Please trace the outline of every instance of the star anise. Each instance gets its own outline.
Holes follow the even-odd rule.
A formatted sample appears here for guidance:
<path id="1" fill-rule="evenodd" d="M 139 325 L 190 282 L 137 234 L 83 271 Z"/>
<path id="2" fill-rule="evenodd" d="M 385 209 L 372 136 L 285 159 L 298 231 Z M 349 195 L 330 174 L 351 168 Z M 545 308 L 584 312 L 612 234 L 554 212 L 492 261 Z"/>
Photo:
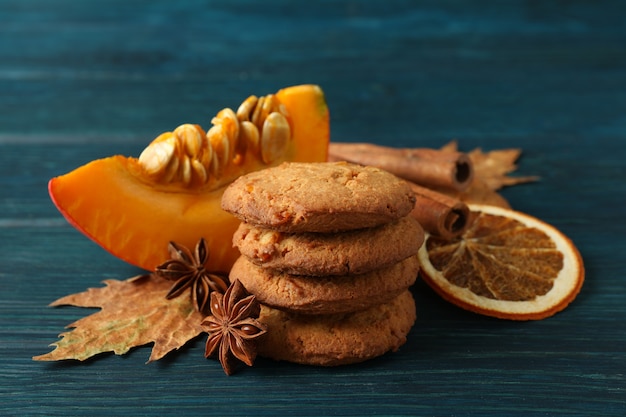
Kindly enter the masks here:
<path id="1" fill-rule="evenodd" d="M 258 337 L 266 333 L 267 329 L 265 325 L 257 320 L 260 312 L 260 306 L 254 295 L 250 295 L 239 281 L 235 281 L 224 294 L 216 292 L 211 293 L 210 309 L 212 314 L 203 320 L 202 326 L 209 334 L 206 344 L 205 357 L 210 357 L 218 354 L 219 360 L 226 374 L 231 375 L 239 361 L 252 366 L 257 354 L 256 344 Z"/>
<path id="2" fill-rule="evenodd" d="M 205 240 L 202 237 L 197 244 L 193 254 L 186 247 L 173 242 L 169 242 L 168 249 L 171 259 L 160 265 L 156 268 L 155 273 L 165 279 L 175 281 L 170 290 L 166 296 L 169 299 L 176 298 L 190 288 L 192 300 L 198 311 L 205 315 L 210 295 L 213 291 L 224 293 L 228 287 L 228 278 L 224 275 L 207 270 L 205 266 L 209 258 L 209 254 L 207 249 Z"/>

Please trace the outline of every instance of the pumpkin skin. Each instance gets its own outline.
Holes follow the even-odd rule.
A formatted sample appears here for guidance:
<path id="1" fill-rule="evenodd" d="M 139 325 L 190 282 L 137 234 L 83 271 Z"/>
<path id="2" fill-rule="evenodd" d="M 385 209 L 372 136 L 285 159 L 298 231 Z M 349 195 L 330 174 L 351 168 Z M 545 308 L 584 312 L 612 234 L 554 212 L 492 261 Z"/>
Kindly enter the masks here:
<path id="1" fill-rule="evenodd" d="M 208 270 L 227 273 L 239 255 L 238 249 L 232 247 L 232 236 L 241 221 L 220 208 L 222 194 L 228 184 L 186 187 L 178 184 L 162 184 L 145 174 L 137 158 L 116 155 L 88 163 L 66 174 L 50 179 L 48 189 L 53 203 L 70 224 L 115 256 L 137 267 L 151 271 L 169 258 L 167 246 L 172 241 L 193 249 L 200 238 L 204 238 L 209 252 Z M 236 165 L 236 176 L 279 164 L 284 161 L 321 162 L 326 160 L 330 137 L 329 114 L 322 90 L 316 85 L 300 85 L 279 90 L 275 95 L 288 112 L 291 129 L 291 139 L 282 157 L 268 165 L 256 157 L 247 155 L 244 161 Z"/>

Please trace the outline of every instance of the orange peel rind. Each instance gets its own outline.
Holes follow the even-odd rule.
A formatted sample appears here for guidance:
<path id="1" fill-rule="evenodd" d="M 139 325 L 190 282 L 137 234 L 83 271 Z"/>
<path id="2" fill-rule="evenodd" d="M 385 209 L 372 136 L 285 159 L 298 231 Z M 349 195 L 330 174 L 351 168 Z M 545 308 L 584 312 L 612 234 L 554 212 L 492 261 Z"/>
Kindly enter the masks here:
<path id="1" fill-rule="evenodd" d="M 540 320 L 551 316 L 567 307 L 577 296 L 584 281 L 585 272 L 582 258 L 578 250 L 571 240 L 556 228 L 543 221 L 519 211 L 487 205 L 470 205 L 470 209 L 476 216 L 472 225 L 462 236 L 454 240 L 435 242 L 435 238 L 428 235 L 418 254 L 420 260 L 422 277 L 431 288 L 446 300 L 464 309 L 488 316 L 513 320 Z"/>

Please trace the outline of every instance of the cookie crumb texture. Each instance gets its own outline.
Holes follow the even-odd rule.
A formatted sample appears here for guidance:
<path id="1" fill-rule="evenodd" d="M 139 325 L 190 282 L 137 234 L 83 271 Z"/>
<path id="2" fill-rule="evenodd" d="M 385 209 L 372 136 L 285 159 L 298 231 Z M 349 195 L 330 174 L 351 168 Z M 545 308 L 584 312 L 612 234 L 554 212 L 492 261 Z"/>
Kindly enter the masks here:
<path id="1" fill-rule="evenodd" d="M 296 275 L 323 276 L 335 276 L 353 274 L 361 274 L 392 265 L 416 254 L 424 241 L 424 233 L 419 223 L 409 215 L 398 220 L 381 226 L 338 233 L 286 233 L 267 228 L 254 226 L 247 223 L 241 223 L 233 237 L 233 245 L 237 247 L 242 255 L 258 266 Z"/>
<path id="2" fill-rule="evenodd" d="M 317 277 L 287 274 L 262 268 L 255 265 L 242 255 L 235 263 L 230 273 L 230 281 L 239 280 L 249 292 L 255 295 L 260 303 L 290 312 L 305 314 L 328 314 L 343 313 L 367 309 L 376 304 L 387 302 L 410 287 L 415 282 L 419 269 L 419 262 L 416 256 L 412 256 L 394 265 L 357 275 Z"/>
<path id="3" fill-rule="evenodd" d="M 277 360 L 284 360 L 303 364 L 323 366 L 335 366 L 362 362 L 382 355 L 390 351 L 395 351 L 406 342 L 406 337 L 416 319 L 415 303 L 411 293 L 407 290 L 390 302 L 377 305 L 366 310 L 348 314 L 322 315 L 311 316 L 292 314 L 262 305 L 259 320 L 268 326 L 268 331 L 259 346 L 259 355 Z"/>
<path id="4" fill-rule="evenodd" d="M 416 279 L 419 271 L 419 263 L 416 255 L 424 239 L 424 232 L 416 221 L 409 216 L 415 205 L 415 194 L 406 182 L 381 169 L 342 162 L 320 163 L 287 163 L 240 177 L 225 190 L 222 200 L 222 208 L 244 222 L 233 237 L 233 245 L 240 249 L 241 255 L 230 270 L 230 281 L 239 280 L 257 299 L 263 308 L 259 319 L 269 327 L 259 349 L 259 355 L 275 359 L 311 365 L 332 366 L 361 362 L 396 350 L 403 344 L 416 318 L 415 304 L 409 289 Z"/>
<path id="5" fill-rule="evenodd" d="M 225 190 L 222 200 L 222 208 L 245 222 L 285 232 L 336 232 L 376 226 L 396 220 L 409 214 L 415 205 L 415 195 L 406 182 L 383 170 L 342 162 L 328 162 L 326 163 L 284 163 L 278 166 L 242 176 L 235 181 Z"/>

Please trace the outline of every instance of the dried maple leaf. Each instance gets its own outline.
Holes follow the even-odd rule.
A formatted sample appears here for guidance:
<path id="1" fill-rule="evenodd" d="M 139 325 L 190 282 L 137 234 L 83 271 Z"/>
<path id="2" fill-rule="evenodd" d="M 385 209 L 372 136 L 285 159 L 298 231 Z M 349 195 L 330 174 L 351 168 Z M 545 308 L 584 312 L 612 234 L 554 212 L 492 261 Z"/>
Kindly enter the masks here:
<path id="1" fill-rule="evenodd" d="M 494 191 L 506 186 L 535 181 L 539 178 L 534 176 L 511 177 L 507 175 L 517 169 L 515 162 L 521 154 L 521 149 L 510 149 L 496 150 L 485 153 L 479 148 L 477 148 L 468 153 L 468 155 L 473 163 L 475 176 L 487 185 L 488 188 Z"/>
<path id="2" fill-rule="evenodd" d="M 511 208 L 510 204 L 503 196 L 496 191 L 490 188 L 486 183 L 479 179 L 475 179 L 469 188 L 463 192 L 454 194 L 458 199 L 468 204 L 479 204 L 496 206 L 504 208 Z"/>
<path id="3" fill-rule="evenodd" d="M 509 202 L 496 191 L 503 187 L 539 180 L 537 176 L 528 176 L 512 177 L 507 175 L 518 169 L 515 163 L 521 154 L 521 149 L 510 149 L 496 150 L 485 153 L 478 147 L 467 154 L 472 162 L 474 171 L 474 178 L 469 188 L 463 192 L 458 192 L 451 190 L 438 190 L 446 194 L 457 198 L 467 203 L 496 205 L 501 207 L 510 208 Z M 452 141 L 444 146 L 440 150 L 452 152 L 458 152 L 457 141 Z"/>
<path id="4" fill-rule="evenodd" d="M 451 141 L 440 148 L 441 151 L 455 153 L 453 152 L 458 152 L 458 142 L 455 140 L 453 140 Z"/>
<path id="5" fill-rule="evenodd" d="M 46 354 L 33 357 L 35 361 L 51 361 L 73 359 L 82 361 L 100 353 L 113 352 L 118 355 L 126 354 L 133 347 L 154 343 L 148 362 L 160 359 L 173 350 L 179 349 L 188 341 L 203 332 L 201 324 L 203 317 L 197 310 L 189 297 L 182 297 L 170 300 L 165 297 L 171 286 L 171 282 L 153 275 L 144 275 L 123 281 L 115 280 L 105 280 L 106 287 L 92 288 L 84 292 L 66 296 L 55 301 L 50 306 L 71 305 L 81 307 L 101 307 L 100 311 L 79 320 L 67 326 L 75 329 L 60 334 L 61 340 L 51 345 L 57 348 Z"/>

